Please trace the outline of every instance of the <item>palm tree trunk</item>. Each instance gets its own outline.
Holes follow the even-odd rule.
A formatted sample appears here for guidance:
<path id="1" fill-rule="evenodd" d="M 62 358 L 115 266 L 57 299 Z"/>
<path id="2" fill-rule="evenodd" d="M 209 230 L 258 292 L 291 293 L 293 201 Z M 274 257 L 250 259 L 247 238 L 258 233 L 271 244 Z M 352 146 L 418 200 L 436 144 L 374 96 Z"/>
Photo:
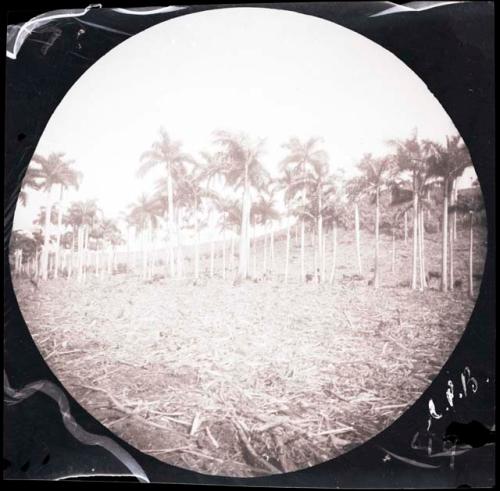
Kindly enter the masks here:
<path id="1" fill-rule="evenodd" d="M 77 281 L 81 282 L 83 278 L 83 226 L 78 226 L 77 229 L 77 266 Z"/>
<path id="2" fill-rule="evenodd" d="M 233 272 L 234 268 L 234 262 L 235 242 L 235 235 L 236 233 L 233 229 L 231 236 L 230 262 L 230 266 L 229 266 L 231 273 Z"/>
<path id="3" fill-rule="evenodd" d="M 454 242 L 453 231 L 452 227 L 450 227 L 449 236 L 449 278 L 450 276 L 449 283 L 449 290 L 452 291 L 454 290 Z"/>
<path id="4" fill-rule="evenodd" d="M 300 243 L 301 251 L 300 255 L 301 269 L 301 281 L 305 281 L 305 267 L 304 260 L 305 238 L 305 225 L 303 217 L 301 220 L 301 245 Z"/>
<path id="5" fill-rule="evenodd" d="M 418 256 L 418 195 L 414 185 L 413 198 L 413 246 L 412 269 L 412 283 L 411 285 L 413 290 L 417 289 L 417 278 Z M 414 182 L 415 184 L 415 177 Z"/>
<path id="6" fill-rule="evenodd" d="M 213 278 L 214 274 L 214 252 L 215 247 L 214 243 L 213 232 L 211 233 L 210 250 L 210 278 Z"/>
<path id="7" fill-rule="evenodd" d="M 226 241 L 225 228 L 225 224 L 223 230 L 222 249 L 222 279 L 225 280 L 226 276 Z"/>
<path id="8" fill-rule="evenodd" d="M 146 228 L 142 228 L 144 229 L 141 232 L 141 238 L 142 260 L 142 268 L 141 277 L 144 281 L 147 277 L 147 256 L 148 254 L 146 242 Z M 111 263 L 111 261 L 108 262 L 108 268 Z"/>
<path id="9" fill-rule="evenodd" d="M 44 243 L 42 251 L 42 272 L 41 270 L 43 280 L 48 280 L 49 258 L 50 232 L 50 218 L 52 205 L 51 200 L 51 189 L 49 189 L 46 194 L 47 194 L 46 201 L 45 221 L 44 230 Z"/>
<path id="10" fill-rule="evenodd" d="M 57 235 L 55 263 L 54 279 L 58 277 L 58 273 L 60 258 L 60 241 L 61 237 L 62 219 L 62 208 L 63 190 L 63 186 L 61 183 L 60 193 L 60 197 L 58 211 L 58 216 Z"/>
<path id="11" fill-rule="evenodd" d="M 354 205 L 355 221 L 355 231 L 356 249 L 358 268 L 358 275 L 362 275 L 361 249 L 360 238 L 359 207 L 356 201 Z"/>
<path id="12" fill-rule="evenodd" d="M 325 281 L 326 267 L 326 244 L 327 234 L 326 231 L 323 235 L 322 254 L 322 259 L 323 257 L 322 263 L 322 267 L 320 279 L 323 283 Z"/>
<path id="13" fill-rule="evenodd" d="M 296 222 L 294 226 L 295 234 L 295 245 L 298 245 L 298 222 Z"/>
<path id="14" fill-rule="evenodd" d="M 456 241 L 457 239 L 457 213 L 454 209 L 452 218 L 453 222 L 453 240 Z M 457 181 L 455 178 L 453 181 L 453 205 L 456 205 L 458 200 L 458 194 Z"/>
<path id="15" fill-rule="evenodd" d="M 257 247 L 256 220 L 254 216 L 253 223 L 253 247 L 252 245 L 253 253 L 253 276 L 256 277 L 257 275 Z"/>
<path id="16" fill-rule="evenodd" d="M 424 211 L 423 207 L 421 207 L 419 219 L 419 225 L 420 229 L 419 233 L 420 255 L 420 260 L 421 282 L 421 290 L 427 287 L 426 277 L 425 258 L 425 238 L 424 215 Z"/>
<path id="17" fill-rule="evenodd" d="M 408 236 L 408 224 L 407 215 L 407 211 L 405 211 L 404 214 L 404 241 L 405 245 L 407 244 Z"/>
<path id="18" fill-rule="evenodd" d="M 263 253 L 264 251 L 263 258 L 263 273 L 265 274 L 267 271 L 267 234 L 265 228 L 267 228 L 265 224 L 264 226 L 264 248 Z"/>
<path id="19" fill-rule="evenodd" d="M 168 223 L 169 245 L 169 253 L 170 275 L 173 279 L 176 275 L 174 257 L 174 245 L 173 243 L 175 234 L 174 211 L 173 187 L 170 166 L 168 166 L 167 171 L 167 183 L 168 205 Z"/>
<path id="20" fill-rule="evenodd" d="M 396 249 L 395 230 L 395 228 L 393 228 L 392 233 L 392 252 L 391 271 L 393 275 L 395 272 L 395 267 Z"/>
<path id="21" fill-rule="evenodd" d="M 245 166 L 245 173 L 244 188 L 242 209 L 241 228 L 240 243 L 238 276 L 242 280 L 247 278 L 249 270 L 249 234 L 250 212 L 251 203 L 250 198 L 250 191 L 248 177 L 248 164 L 246 161 Z"/>
<path id="22" fill-rule="evenodd" d="M 291 224 L 287 223 L 286 236 L 286 247 L 285 268 L 285 280 L 284 278 L 285 284 L 286 284 L 288 280 L 289 258 L 290 252 L 290 225 Z"/>
<path id="23" fill-rule="evenodd" d="M 184 257 L 183 251 L 182 238 L 182 231 L 179 223 L 181 223 L 181 212 L 179 208 L 178 223 L 176 224 L 177 234 L 177 277 L 182 279 L 183 275 Z"/>
<path id="24" fill-rule="evenodd" d="M 379 187 L 376 187 L 376 203 L 375 226 L 375 252 L 374 271 L 374 275 L 373 284 L 374 288 L 378 288 L 379 284 L 379 232 L 380 210 L 380 202 L 379 200 L 380 196 Z"/>
<path id="25" fill-rule="evenodd" d="M 199 255 L 200 237 L 198 223 L 198 219 L 197 212 L 195 209 L 194 235 L 195 233 L 195 254 L 194 263 L 195 263 L 194 267 L 195 279 L 199 279 Z"/>
<path id="26" fill-rule="evenodd" d="M 99 275 L 99 254 L 98 245 L 98 241 L 96 241 L 95 260 L 95 276 L 98 277 Z"/>
<path id="27" fill-rule="evenodd" d="M 336 265 L 337 245 L 337 225 L 335 221 L 333 223 L 332 240 L 333 238 L 332 260 L 332 267 L 330 276 L 329 281 L 329 283 L 333 285 L 335 280 Z"/>
<path id="28" fill-rule="evenodd" d="M 321 189 L 318 189 L 318 206 L 317 210 L 318 216 L 317 230 L 318 238 L 317 236 L 318 252 L 318 262 L 320 271 L 323 271 L 323 256 L 322 252 L 323 242 L 323 232 L 322 203 L 322 196 Z"/>
<path id="29" fill-rule="evenodd" d="M 471 210 L 470 215 L 470 219 L 469 242 L 469 295 L 472 299 L 474 296 L 473 272 L 473 224 L 474 214 Z"/>
<path id="30" fill-rule="evenodd" d="M 270 251 L 271 267 L 271 271 L 275 271 L 275 264 L 274 245 L 274 221 L 271 221 L 270 241 Z"/>
<path id="31" fill-rule="evenodd" d="M 441 273 L 441 291 L 446 292 L 448 289 L 448 274 L 447 267 L 448 263 L 447 258 L 447 253 L 448 239 L 447 235 L 448 231 L 448 187 L 449 185 L 448 178 L 445 178 L 443 184 L 443 199 L 442 222 L 442 251 L 441 266 L 442 264 Z"/>

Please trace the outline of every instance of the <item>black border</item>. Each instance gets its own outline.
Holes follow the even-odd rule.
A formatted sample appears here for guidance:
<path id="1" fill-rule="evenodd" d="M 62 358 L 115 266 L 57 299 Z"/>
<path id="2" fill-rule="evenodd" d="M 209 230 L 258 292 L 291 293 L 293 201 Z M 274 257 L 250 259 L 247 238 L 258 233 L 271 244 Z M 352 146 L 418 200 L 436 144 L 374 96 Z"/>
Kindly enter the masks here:
<path id="1" fill-rule="evenodd" d="M 391 51 L 410 67 L 427 85 L 449 114 L 470 150 L 480 182 L 486 206 L 489 230 L 486 266 L 479 298 L 464 336 L 437 378 L 415 405 L 387 429 L 363 445 L 333 460 L 306 470 L 281 475 L 247 479 L 207 476 L 168 466 L 122 443 L 138 460 L 151 480 L 201 485 L 210 484 L 257 486 L 369 488 L 491 486 L 495 483 L 493 472 L 494 446 L 485 446 L 456 457 L 454 471 L 443 460 L 441 469 L 430 471 L 392 460 L 390 464 L 381 462 L 384 455 L 379 446 L 408 457 L 432 463 L 410 448 L 410 441 L 415 432 L 426 427 L 428 398 L 443 401 L 448 377 L 457 378 L 466 365 L 482 381 L 488 376 L 492 383 L 456 408 L 453 420 L 465 423 L 477 420 L 490 427 L 495 421 L 495 300 L 496 282 L 493 274 L 496 259 L 495 202 L 494 31 L 493 2 L 474 2 L 444 6 L 419 12 L 372 17 L 366 15 L 381 9 L 377 2 L 305 2 L 287 3 L 217 4 L 221 7 L 240 6 L 266 6 L 305 13 L 330 20 L 356 31 Z M 13 192 L 15 183 L 23 174 L 50 115 L 74 82 L 90 65 L 125 38 L 96 30 L 87 30 L 86 59 L 69 56 L 79 24 L 68 20 L 58 23 L 64 33 L 45 58 L 40 56 L 36 46 L 25 45 L 16 61 L 6 60 L 6 102 L 4 226 L 4 364 L 14 388 L 44 377 L 57 383 L 32 342 L 15 300 L 8 269 L 7 246 L 17 196 Z M 127 472 L 101 448 L 81 446 L 63 429 L 57 407 L 43 395 L 37 395 L 17 406 L 4 408 L 4 456 L 14 463 L 4 474 L 5 479 L 43 479 L 46 474 L 35 466 L 25 473 L 18 469 L 28 456 L 32 461 L 49 449 L 51 456 L 50 465 L 70 469 L 69 473 L 85 472 L 88 467 L 97 466 L 104 472 Z M 106 23 L 133 34 L 162 21 L 186 14 L 182 11 L 150 17 L 116 18 L 102 10 L 92 10 L 86 20 Z M 87 413 L 69 396 L 74 416 L 87 430 L 112 435 Z M 8 23 L 23 22 L 34 15 L 64 6 L 53 2 L 32 10 L 15 8 L 9 14 Z M 135 6 L 140 2 L 108 2 L 105 7 Z M 217 7 L 200 5 L 191 9 L 189 13 Z M 444 435 L 445 423 L 436 426 L 437 437 Z M 18 137 L 21 133 L 26 137 L 20 142 Z M 76 1 L 70 7 L 79 7 Z"/>

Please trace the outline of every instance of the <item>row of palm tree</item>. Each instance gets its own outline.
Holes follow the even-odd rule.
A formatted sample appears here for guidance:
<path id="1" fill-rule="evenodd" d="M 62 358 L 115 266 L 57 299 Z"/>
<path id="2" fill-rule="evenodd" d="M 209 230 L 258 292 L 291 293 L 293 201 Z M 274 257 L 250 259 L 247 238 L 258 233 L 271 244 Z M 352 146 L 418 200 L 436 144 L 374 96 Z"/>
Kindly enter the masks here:
<path id="1" fill-rule="evenodd" d="M 334 283 L 338 225 L 346 225 L 353 213 L 358 273 L 362 275 L 360 223 L 360 205 L 367 201 L 374 206 L 374 234 L 375 238 L 373 286 L 377 289 L 380 284 L 379 258 L 381 199 L 389 197 L 389 207 L 392 211 L 393 271 L 394 267 L 396 233 L 404 225 L 404 241 L 408 241 L 408 216 L 412 215 L 412 267 L 411 288 L 423 290 L 427 285 L 425 257 L 426 217 L 435 212 L 437 191 L 441 193 L 442 207 L 441 217 L 442 251 L 441 291 L 453 288 L 453 261 L 449 261 L 456 235 L 457 199 L 457 180 L 471 163 L 466 147 L 458 136 L 447 137 L 445 144 L 419 139 L 416 131 L 407 139 L 388 141 L 388 154 L 380 158 L 366 154 L 358 165 L 358 175 L 346 181 L 340 173 L 331 173 L 327 154 L 321 147 L 321 139 L 313 138 L 303 141 L 294 137 L 283 145 L 286 155 L 279 165 L 278 177 L 272 177 L 262 163 L 264 141 L 241 134 L 219 131 L 214 133 L 214 152 L 202 152 L 198 160 L 182 150 L 182 142 L 171 139 L 165 129 L 160 129 L 159 137 L 140 158 L 137 175 L 141 178 L 157 167 L 163 171 L 151 196 L 141 195 L 122 216 L 140 239 L 143 252 L 142 277 L 151 278 L 156 262 L 163 262 L 170 277 L 182 277 L 184 261 L 183 230 L 191 230 L 194 240 L 194 276 L 200 276 L 200 233 L 203 229 L 218 230 L 222 236 L 223 277 L 226 277 L 226 234 L 231 237 L 230 270 L 237 256 L 237 283 L 256 273 L 256 245 L 260 238 L 264 243 L 264 272 L 274 267 L 275 224 L 279 221 L 286 224 L 278 232 L 286 239 L 284 279 L 287 283 L 289 276 L 291 226 L 295 227 L 295 241 L 300 236 L 300 279 L 306 280 L 305 252 L 306 230 L 311 234 L 314 270 L 322 278 Z M 62 210 L 63 192 L 70 187 L 77 189 L 82 176 L 62 154 L 54 153 L 46 157 L 35 155 L 22 185 L 46 192 L 47 204 L 38 220 L 44 227 L 40 277 L 47 279 L 49 266 L 50 216 L 57 221 L 54 273 L 55 278 L 60 268 L 61 232 L 64 226 L 72 228 L 72 250 L 84 255 L 89 249 L 89 239 L 99 227 L 118 230 L 116 224 L 100 216 L 95 202 L 72 203 L 65 216 Z M 327 249 L 326 238 L 330 230 L 332 239 L 332 264 L 326 265 Z M 210 238 L 210 276 L 214 274 L 215 237 Z M 51 200 L 53 187 L 60 189 L 60 200 L 54 204 Z M 85 276 L 84 260 L 78 260 L 78 279 Z M 118 237 L 111 240 L 109 231 L 102 235 L 108 243 L 119 243 Z M 161 255 L 162 244 L 166 244 L 166 255 Z M 26 203 L 25 189 L 20 202 Z M 450 234 L 448 215 L 452 215 Z M 235 254 L 236 237 L 240 243 Z"/>

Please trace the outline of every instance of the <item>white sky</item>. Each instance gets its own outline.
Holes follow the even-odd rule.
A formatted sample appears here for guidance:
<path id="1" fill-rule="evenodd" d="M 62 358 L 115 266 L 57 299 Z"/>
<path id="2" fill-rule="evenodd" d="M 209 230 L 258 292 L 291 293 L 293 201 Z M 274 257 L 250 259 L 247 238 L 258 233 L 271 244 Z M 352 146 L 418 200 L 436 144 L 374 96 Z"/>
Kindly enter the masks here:
<path id="1" fill-rule="evenodd" d="M 212 132 L 217 129 L 242 131 L 267 140 L 264 164 L 274 174 L 285 153 L 281 146 L 291 135 L 306 139 L 312 136 L 323 137 L 332 168 L 350 171 L 364 153 L 378 154 L 387 151 L 384 141 L 390 138 L 407 137 L 416 126 L 420 137 L 441 140 L 457 131 L 446 113 L 421 80 L 395 56 L 362 36 L 328 21 L 297 13 L 261 8 L 228 8 L 188 15 L 159 24 L 123 42 L 91 67 L 74 85 L 52 116 L 36 150 L 41 155 L 60 150 L 76 162 L 84 177 L 80 192 L 67 194 L 67 200 L 97 198 L 106 215 L 115 216 L 143 191 L 151 192 L 156 173 L 139 181 L 135 175 L 141 154 L 157 137 L 159 127 L 163 125 L 173 138 L 184 141 L 184 149 L 197 157 L 200 151 L 210 149 Z M 44 198 L 31 191 L 27 208 L 18 206 L 13 228 L 30 228 Z M 473 170 L 467 180 L 475 177 Z"/>

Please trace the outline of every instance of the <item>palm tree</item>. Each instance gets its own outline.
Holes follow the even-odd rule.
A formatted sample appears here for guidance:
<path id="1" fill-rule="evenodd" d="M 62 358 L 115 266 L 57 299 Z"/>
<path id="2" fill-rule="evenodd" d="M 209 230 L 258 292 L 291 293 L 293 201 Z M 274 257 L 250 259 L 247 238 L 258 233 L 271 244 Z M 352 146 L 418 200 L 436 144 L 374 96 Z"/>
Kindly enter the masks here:
<path id="1" fill-rule="evenodd" d="M 387 189 L 387 181 L 392 169 L 392 161 L 389 157 L 381 158 L 375 158 L 370 154 L 366 154 L 358 165 L 359 170 L 363 173 L 360 182 L 361 187 L 366 195 L 371 196 L 375 203 L 375 242 L 374 271 L 373 284 L 374 288 L 378 288 L 379 284 L 379 236 L 380 214 L 380 195 L 383 190 Z"/>
<path id="2" fill-rule="evenodd" d="M 33 163 L 38 164 L 34 172 L 33 176 L 37 181 L 39 188 L 46 193 L 47 198 L 46 207 L 46 220 L 44 234 L 45 242 L 42 254 L 42 277 L 45 281 L 48 277 L 49 241 L 50 241 L 49 222 L 48 218 L 52 207 L 52 199 L 51 195 L 53 186 L 60 185 L 60 203 L 61 202 L 63 190 L 70 186 L 78 188 L 81 177 L 80 173 L 72 168 L 73 161 L 64 160 L 65 153 L 52 153 L 47 157 L 35 154 L 32 159 Z M 57 236 L 57 249 L 59 248 L 62 217 L 62 207 L 60 204 L 59 226 Z M 55 276 L 57 276 L 58 260 L 58 254 L 56 251 L 56 263 Z"/>
<path id="3" fill-rule="evenodd" d="M 325 227 L 332 229 L 332 265 L 329 277 L 329 283 L 334 285 L 336 269 L 337 245 L 337 230 L 339 224 L 345 225 L 347 213 L 346 212 L 344 196 L 342 195 L 341 188 L 332 186 L 329 190 L 325 197 L 325 202 L 323 210 L 324 221 Z M 322 272 L 322 277 L 324 276 L 324 272 Z"/>
<path id="4" fill-rule="evenodd" d="M 137 234 L 141 236 L 142 262 L 142 278 L 145 279 L 151 278 L 152 274 L 152 266 L 148 252 L 150 248 L 154 230 L 158 227 L 159 219 L 162 212 L 157 200 L 146 195 L 142 194 L 135 203 L 130 204 L 128 208 L 128 215 L 129 223 L 134 225 Z"/>
<path id="5" fill-rule="evenodd" d="M 101 211 L 97 205 L 96 200 L 87 200 L 74 202 L 70 204 L 67 214 L 63 221 L 72 226 L 74 234 L 77 238 L 77 255 L 78 259 L 77 266 L 77 277 L 78 281 L 85 280 L 87 271 L 88 261 L 89 237 L 90 231 L 96 222 Z"/>
<path id="6" fill-rule="evenodd" d="M 442 180 L 443 205 L 442 218 L 442 256 L 441 291 L 448 291 L 447 251 L 448 243 L 448 226 L 449 200 L 455 185 L 456 180 L 468 166 L 472 165 L 468 151 L 462 141 L 460 136 L 456 135 L 450 137 L 446 136 L 446 146 L 433 142 L 428 146 L 431 153 L 429 160 L 430 168 L 430 174 Z"/>
<path id="7" fill-rule="evenodd" d="M 39 181 L 40 175 L 39 169 L 29 166 L 23 179 L 18 199 L 23 206 L 26 206 L 28 197 L 26 189 L 28 188 L 36 190 L 40 189 Z"/>
<path id="8" fill-rule="evenodd" d="M 214 143 L 219 146 L 219 151 L 216 155 L 218 173 L 224 177 L 226 184 L 237 190 L 242 188 L 242 208 L 240 232 L 238 279 L 240 281 L 248 277 L 249 271 L 250 237 L 250 214 L 252 206 L 252 190 L 261 190 L 270 179 L 269 175 L 262 165 L 260 159 L 263 149 L 263 140 L 252 141 L 247 135 L 230 133 L 225 131 L 217 131 L 215 135 Z"/>
<path id="9" fill-rule="evenodd" d="M 268 233 L 266 229 L 268 224 L 273 221 L 279 219 L 280 215 L 276 209 L 276 203 L 272 191 L 268 190 L 268 192 L 262 192 L 257 201 L 252 208 L 252 214 L 258 222 L 264 229 L 263 262 L 263 273 L 267 273 L 268 269 L 267 264 L 268 236 L 269 236 L 271 267 L 273 269 L 272 245 L 273 241 L 272 231 Z"/>
<path id="10" fill-rule="evenodd" d="M 173 250 L 173 242 L 175 235 L 176 227 L 175 220 L 174 191 L 176 184 L 180 178 L 186 175 L 186 171 L 185 164 L 194 162 L 192 158 L 189 154 L 182 152 L 182 142 L 172 140 L 164 128 L 159 128 L 160 138 L 152 144 L 151 149 L 143 153 L 140 158 L 142 163 L 137 174 L 141 177 L 157 166 L 164 166 L 166 171 L 167 200 L 165 209 L 167 214 L 168 225 L 169 247 L 170 276 L 175 276 L 175 270 Z"/>
<path id="11" fill-rule="evenodd" d="M 422 209 L 426 204 L 423 197 L 426 193 L 429 182 L 429 143 L 419 141 L 416 129 L 412 136 L 404 140 L 390 140 L 388 143 L 395 149 L 394 160 L 399 171 L 399 175 L 394 177 L 392 184 L 393 190 L 399 189 L 399 193 L 410 193 L 413 204 L 413 246 L 412 279 L 411 285 L 412 289 L 417 289 L 417 274 L 420 273 L 420 289 L 423 290 L 425 283 L 424 265 L 422 259 L 420 262 L 420 269 L 418 262 L 419 251 L 423 260 L 422 247 L 423 241 L 421 236 L 423 232 L 423 220 L 421 216 Z"/>
<path id="12" fill-rule="evenodd" d="M 293 207 L 295 195 L 294 179 L 293 174 L 289 169 L 283 169 L 280 177 L 274 180 L 275 185 L 277 190 L 283 191 L 283 200 L 286 207 L 286 242 L 285 265 L 284 280 L 286 284 L 288 280 L 288 276 L 290 253 L 290 218 L 293 212 Z"/>
<path id="13" fill-rule="evenodd" d="M 360 227 L 359 204 L 360 201 L 364 195 L 364 180 L 363 176 L 357 176 L 347 181 L 346 186 L 347 198 L 354 204 L 354 223 L 355 235 L 356 251 L 358 270 L 358 274 L 362 276 L 361 244 Z"/>
<path id="14" fill-rule="evenodd" d="M 303 209 L 306 207 L 307 193 L 305 178 L 309 166 L 317 164 L 320 165 L 327 160 L 326 151 L 316 148 L 321 139 L 317 138 L 311 138 L 305 142 L 301 142 L 298 138 L 293 137 L 282 146 L 288 151 L 288 155 L 281 163 L 281 171 L 288 169 L 295 178 L 303 178 L 301 193 L 301 205 Z M 305 266 L 304 259 L 305 237 L 305 217 L 301 217 L 301 273 L 302 281 L 305 281 Z"/>

